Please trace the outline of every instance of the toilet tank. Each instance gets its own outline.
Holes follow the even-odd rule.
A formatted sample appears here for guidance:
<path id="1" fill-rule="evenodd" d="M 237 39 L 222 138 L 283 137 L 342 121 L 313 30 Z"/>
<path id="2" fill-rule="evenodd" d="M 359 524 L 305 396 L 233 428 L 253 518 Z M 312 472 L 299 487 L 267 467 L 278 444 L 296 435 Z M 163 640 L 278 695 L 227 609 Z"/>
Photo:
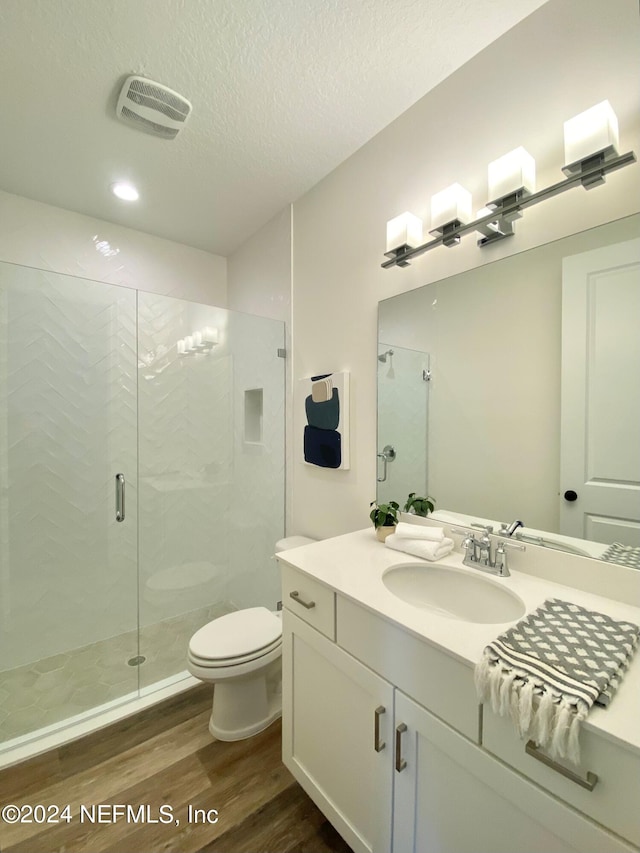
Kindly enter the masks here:
<path id="1" fill-rule="evenodd" d="M 289 536 L 276 541 L 275 548 L 276 553 L 314 543 L 318 540 L 303 536 Z"/>

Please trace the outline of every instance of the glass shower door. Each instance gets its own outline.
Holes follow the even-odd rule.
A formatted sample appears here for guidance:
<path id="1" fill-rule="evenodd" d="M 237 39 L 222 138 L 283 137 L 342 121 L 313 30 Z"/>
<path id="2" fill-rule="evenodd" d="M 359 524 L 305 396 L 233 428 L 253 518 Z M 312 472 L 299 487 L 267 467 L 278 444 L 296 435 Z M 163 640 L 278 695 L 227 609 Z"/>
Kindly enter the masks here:
<path id="1" fill-rule="evenodd" d="M 137 654 L 137 456 L 136 293 L 130 289 L 0 263 L 0 744 L 87 712 L 138 690 L 137 669 L 129 664 Z M 117 474 L 125 476 L 124 519 L 116 520 Z"/>

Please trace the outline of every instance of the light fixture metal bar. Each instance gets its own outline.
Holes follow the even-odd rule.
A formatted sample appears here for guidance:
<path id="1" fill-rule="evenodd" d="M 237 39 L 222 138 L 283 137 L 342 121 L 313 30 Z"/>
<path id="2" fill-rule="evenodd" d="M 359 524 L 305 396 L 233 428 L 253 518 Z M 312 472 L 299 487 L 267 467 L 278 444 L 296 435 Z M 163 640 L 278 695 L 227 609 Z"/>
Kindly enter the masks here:
<path id="1" fill-rule="evenodd" d="M 440 245 L 452 244 L 453 239 L 477 230 L 479 226 L 487 224 L 501 218 L 514 218 L 520 211 L 561 193 L 577 185 L 582 185 L 589 189 L 599 177 L 636 162 L 636 155 L 632 150 L 617 157 L 592 163 L 563 180 L 535 193 L 502 203 L 489 214 L 472 222 L 454 226 L 447 233 L 414 248 L 404 248 L 384 254 L 390 259 L 380 265 L 385 269 L 397 266 L 408 266 L 410 260 Z"/>

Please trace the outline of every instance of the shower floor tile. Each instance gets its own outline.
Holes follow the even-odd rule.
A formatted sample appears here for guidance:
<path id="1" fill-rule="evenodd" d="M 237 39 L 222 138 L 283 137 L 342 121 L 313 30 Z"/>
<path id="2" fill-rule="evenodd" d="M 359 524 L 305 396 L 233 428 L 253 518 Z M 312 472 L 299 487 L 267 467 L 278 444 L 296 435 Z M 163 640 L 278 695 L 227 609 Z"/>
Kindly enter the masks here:
<path id="1" fill-rule="evenodd" d="M 0 743 L 26 735 L 137 691 L 162 680 L 186 671 L 187 644 L 194 631 L 209 621 L 236 609 L 233 605 L 223 602 L 212 606 L 193 611 L 140 628 L 140 633 L 133 631 L 11 670 L 0 673 Z M 132 666 L 128 662 L 139 655 L 146 659 L 140 665 Z"/>

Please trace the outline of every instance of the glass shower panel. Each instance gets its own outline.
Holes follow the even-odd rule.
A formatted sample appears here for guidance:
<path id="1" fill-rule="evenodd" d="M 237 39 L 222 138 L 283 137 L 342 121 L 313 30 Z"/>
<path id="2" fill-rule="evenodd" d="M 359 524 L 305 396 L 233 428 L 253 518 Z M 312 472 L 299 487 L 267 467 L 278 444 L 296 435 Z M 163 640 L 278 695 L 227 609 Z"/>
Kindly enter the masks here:
<path id="1" fill-rule="evenodd" d="M 430 359 L 427 353 L 383 343 L 378 343 L 378 466 L 377 499 L 380 503 L 395 500 L 403 507 L 409 493 L 413 492 L 420 496 L 428 496 L 428 393 L 430 377 Z M 380 456 L 386 447 L 392 447 L 395 452 L 395 457 L 384 462 Z"/>
<path id="2" fill-rule="evenodd" d="M 0 740 L 7 742 L 138 691 L 137 670 L 127 664 L 137 653 L 137 544 L 136 315 L 135 292 L 127 289 L 7 264 L 0 264 Z M 120 524 L 115 518 L 116 474 L 126 477 L 125 520 Z"/>
<path id="3" fill-rule="evenodd" d="M 140 623 L 141 687 L 155 686 L 185 674 L 187 643 L 194 632 L 209 620 L 241 607 L 250 599 L 274 608 L 278 596 L 273 544 L 283 531 L 283 451 L 284 363 L 276 349 L 283 346 L 283 324 L 221 309 L 141 292 L 139 296 L 139 353 Z M 234 541 L 239 530 L 247 540 L 241 544 Z"/>
<path id="4" fill-rule="evenodd" d="M 285 473 L 284 435 L 285 395 L 284 324 L 278 321 L 229 311 L 229 344 L 233 366 L 233 452 L 234 474 L 231 482 L 229 532 L 230 581 L 227 587 L 227 597 L 235 608 L 266 606 L 273 611 L 281 596 L 279 574 L 274 556 L 275 542 L 284 535 Z"/>

